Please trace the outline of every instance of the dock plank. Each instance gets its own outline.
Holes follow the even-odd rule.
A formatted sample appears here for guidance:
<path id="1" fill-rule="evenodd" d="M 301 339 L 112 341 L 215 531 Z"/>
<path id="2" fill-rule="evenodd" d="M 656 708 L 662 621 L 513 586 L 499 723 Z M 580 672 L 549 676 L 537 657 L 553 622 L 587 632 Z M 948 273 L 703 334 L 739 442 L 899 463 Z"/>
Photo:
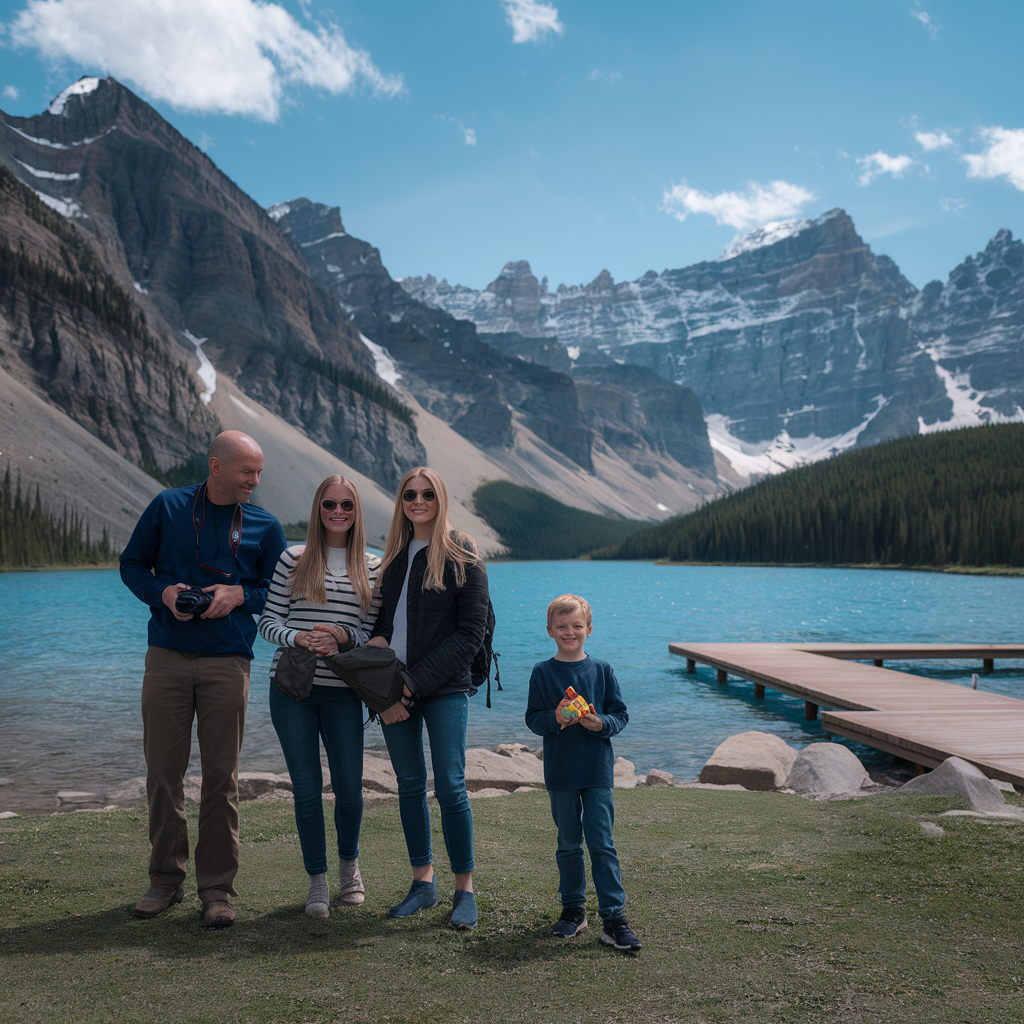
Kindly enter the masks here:
<path id="1" fill-rule="evenodd" d="M 821 721 L 825 729 L 932 768 L 953 753 L 976 764 L 990 775 L 1024 786 L 1024 700 L 867 664 L 860 661 L 966 658 L 990 663 L 996 658 L 1024 658 L 1024 646 L 965 644 L 860 644 L 700 643 L 670 642 L 669 652 L 718 670 L 720 682 L 730 674 L 806 701 L 811 717 L 818 706 L 825 710 Z"/>

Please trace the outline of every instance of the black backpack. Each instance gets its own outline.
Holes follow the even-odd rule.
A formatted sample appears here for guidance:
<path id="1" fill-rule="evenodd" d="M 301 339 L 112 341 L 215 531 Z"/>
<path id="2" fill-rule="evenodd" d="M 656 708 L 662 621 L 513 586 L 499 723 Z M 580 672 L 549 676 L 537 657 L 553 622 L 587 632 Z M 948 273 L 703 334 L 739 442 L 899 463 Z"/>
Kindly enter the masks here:
<path id="1" fill-rule="evenodd" d="M 498 664 L 499 654 L 493 651 L 492 645 L 496 621 L 492 604 L 488 599 L 487 618 L 484 639 L 471 664 L 471 680 L 474 687 L 480 690 L 486 682 L 486 707 L 491 708 L 491 696 L 490 677 L 492 662 L 494 667 L 495 677 L 495 682 L 499 691 L 503 690 L 500 681 L 500 672 Z"/>

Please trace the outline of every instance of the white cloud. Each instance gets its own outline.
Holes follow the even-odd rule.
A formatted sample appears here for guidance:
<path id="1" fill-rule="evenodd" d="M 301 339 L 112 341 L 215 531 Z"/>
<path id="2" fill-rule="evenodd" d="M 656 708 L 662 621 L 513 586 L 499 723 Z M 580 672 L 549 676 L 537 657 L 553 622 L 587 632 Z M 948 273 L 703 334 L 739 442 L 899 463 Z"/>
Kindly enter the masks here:
<path id="1" fill-rule="evenodd" d="M 954 145 L 953 139 L 944 131 L 939 133 L 917 132 L 914 137 L 925 151 L 932 151 L 949 147 Z"/>
<path id="2" fill-rule="evenodd" d="M 985 150 L 979 154 L 967 154 L 963 157 L 969 165 L 968 177 L 987 179 L 1005 177 L 1018 189 L 1024 192 L 1024 129 L 1008 129 L 995 126 L 984 129 L 980 133 L 986 144 Z"/>
<path id="3" fill-rule="evenodd" d="M 447 115 L 435 115 L 435 119 L 451 123 L 456 125 L 462 133 L 464 142 L 468 146 L 477 146 L 477 135 L 475 129 L 466 127 L 461 118 Z"/>
<path id="4" fill-rule="evenodd" d="M 815 199 L 814 194 L 803 187 L 779 180 L 771 182 L 766 186 L 752 181 L 745 193 L 723 192 L 713 195 L 690 187 L 685 181 L 663 192 L 663 209 L 681 221 L 691 214 L 702 213 L 712 215 L 719 224 L 727 224 L 739 230 L 748 230 L 771 221 L 795 216 L 805 204 Z"/>
<path id="5" fill-rule="evenodd" d="M 20 97 L 20 91 L 15 85 L 4 85 L 2 92 L 2 97 L 5 99 L 18 100 Z"/>
<path id="6" fill-rule="evenodd" d="M 966 202 L 963 198 L 948 197 L 941 200 L 939 204 L 943 211 L 960 214 L 966 206 Z"/>
<path id="7" fill-rule="evenodd" d="M 914 163 L 913 159 L 907 155 L 891 156 L 882 151 L 856 159 L 862 169 L 862 173 L 858 181 L 859 185 L 866 186 L 880 174 L 887 173 L 898 178 Z"/>
<path id="8" fill-rule="evenodd" d="M 588 76 L 588 81 L 602 81 L 612 83 L 621 80 L 622 76 L 621 71 L 610 71 L 599 69 L 593 69 Z"/>
<path id="9" fill-rule="evenodd" d="M 165 100 L 179 109 L 208 113 L 242 114 L 268 121 L 278 120 L 287 87 L 302 85 L 335 94 L 350 92 L 362 83 L 380 95 L 391 96 L 403 90 L 401 75 L 383 75 L 366 51 L 353 48 L 336 26 L 304 28 L 280 4 L 251 0 L 30 0 L 9 26 L 14 45 L 34 49 L 51 62 L 68 61 L 128 81 L 153 98 Z"/>
<path id="10" fill-rule="evenodd" d="M 935 40 L 939 31 L 942 26 L 935 22 L 929 13 L 921 7 L 920 3 L 916 3 L 910 13 L 912 17 L 919 21 L 928 32 L 931 39 Z"/>
<path id="11" fill-rule="evenodd" d="M 564 24 L 559 21 L 557 8 L 553 4 L 536 2 L 538 0 L 502 0 L 506 15 L 506 21 L 513 29 L 513 43 L 541 42 L 549 33 L 564 34 Z"/>

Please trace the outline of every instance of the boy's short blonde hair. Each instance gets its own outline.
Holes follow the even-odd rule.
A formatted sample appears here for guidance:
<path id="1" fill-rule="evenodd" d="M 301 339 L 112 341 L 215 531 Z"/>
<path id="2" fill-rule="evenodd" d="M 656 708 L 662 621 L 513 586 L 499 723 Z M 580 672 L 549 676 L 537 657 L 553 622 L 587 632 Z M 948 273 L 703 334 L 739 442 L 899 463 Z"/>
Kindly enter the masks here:
<path id="1" fill-rule="evenodd" d="M 551 628 L 556 615 L 567 614 L 578 610 L 582 612 L 585 619 L 585 623 L 589 628 L 592 624 L 592 612 L 591 605 L 584 598 L 567 592 L 551 601 L 547 610 L 547 627 Z"/>

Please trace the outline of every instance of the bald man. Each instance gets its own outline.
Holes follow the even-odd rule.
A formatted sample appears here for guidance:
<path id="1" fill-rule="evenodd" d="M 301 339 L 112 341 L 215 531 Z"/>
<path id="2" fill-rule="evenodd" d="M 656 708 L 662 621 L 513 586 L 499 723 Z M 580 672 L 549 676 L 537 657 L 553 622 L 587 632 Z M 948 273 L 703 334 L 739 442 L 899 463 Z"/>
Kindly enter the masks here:
<path id="1" fill-rule="evenodd" d="M 119 562 L 122 580 L 151 610 L 142 699 L 151 849 L 149 889 L 134 909 L 138 917 L 155 917 L 182 901 L 189 850 L 183 783 L 190 756 L 192 725 L 196 719 L 203 781 L 194 862 L 203 925 L 216 928 L 232 925 L 235 913 L 230 901 L 239 858 L 237 772 L 247 704 L 252 646 L 274 568 L 287 541 L 276 517 L 249 502 L 263 470 L 263 454 L 258 444 L 244 432 L 226 431 L 215 437 L 208 451 L 209 476 L 203 483 L 162 491 L 143 513 Z M 195 612 L 186 605 L 190 599 L 201 603 Z"/>

